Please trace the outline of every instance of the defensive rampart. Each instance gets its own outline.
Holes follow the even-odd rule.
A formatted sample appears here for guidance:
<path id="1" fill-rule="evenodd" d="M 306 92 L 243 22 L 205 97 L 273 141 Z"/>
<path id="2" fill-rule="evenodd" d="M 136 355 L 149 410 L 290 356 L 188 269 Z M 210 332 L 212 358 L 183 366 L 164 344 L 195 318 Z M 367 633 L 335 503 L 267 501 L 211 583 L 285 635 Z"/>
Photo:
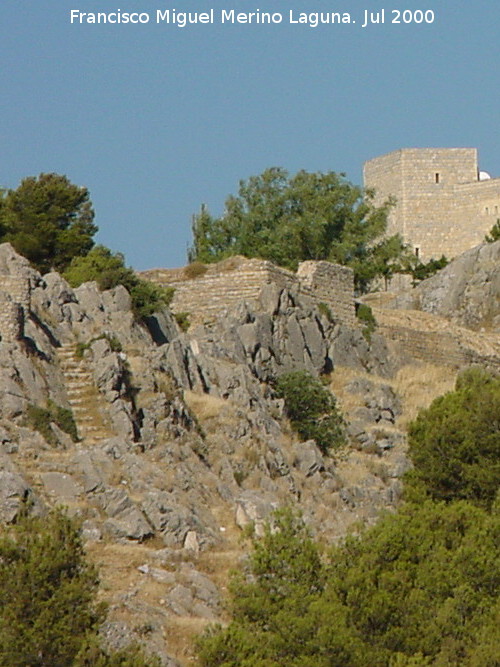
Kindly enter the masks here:
<path id="1" fill-rule="evenodd" d="M 295 288 L 298 292 L 328 306 L 333 316 L 337 321 L 353 326 L 355 322 L 353 272 L 349 268 L 323 261 L 302 263 L 296 274 L 265 260 L 234 257 L 212 265 L 193 264 L 183 269 L 162 269 L 143 272 L 142 276 L 162 285 L 174 287 L 175 293 L 171 306 L 174 312 L 188 312 L 193 317 L 215 317 L 241 301 L 257 301 L 264 285 L 272 283 L 281 288 Z"/>
<path id="2" fill-rule="evenodd" d="M 411 359 L 422 361 L 427 363 L 459 369 L 474 364 L 489 367 L 496 372 L 500 372 L 500 336 L 493 334 L 479 334 L 454 325 L 444 318 L 418 311 L 403 311 L 372 308 L 378 324 L 377 331 L 385 338 L 396 342 L 403 353 Z"/>

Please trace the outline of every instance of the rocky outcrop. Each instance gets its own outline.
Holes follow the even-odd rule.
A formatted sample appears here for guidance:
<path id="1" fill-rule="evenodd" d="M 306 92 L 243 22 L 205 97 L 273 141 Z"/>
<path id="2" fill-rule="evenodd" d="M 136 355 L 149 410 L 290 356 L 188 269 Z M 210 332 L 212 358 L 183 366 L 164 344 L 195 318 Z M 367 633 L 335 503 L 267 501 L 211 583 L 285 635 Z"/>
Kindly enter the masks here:
<path id="1" fill-rule="evenodd" d="M 449 265 L 432 277 L 419 284 L 416 288 L 397 297 L 393 305 L 400 309 L 415 309 L 442 316 L 460 325 L 476 330 L 482 329 L 500 332 L 500 241 L 490 244 L 486 243 L 469 250 L 452 261 Z"/>
<path id="2" fill-rule="evenodd" d="M 93 282 L 73 290 L 56 272 L 41 276 L 32 271 L 29 281 L 31 299 L 23 304 L 23 336 L 0 342 L 0 520 L 14 521 L 26 497 L 38 512 L 59 504 L 82 521 L 82 532 L 90 553 L 98 560 L 110 605 L 110 618 L 102 632 L 114 646 L 136 637 L 161 654 L 164 665 L 174 665 L 170 647 L 176 641 L 163 633 L 187 618 L 200 624 L 219 617 L 220 588 L 226 584 L 226 570 L 237 563 L 242 548 L 238 541 L 239 529 L 252 524 L 259 534 L 277 507 L 290 504 L 301 510 L 312 531 L 320 532 L 325 540 L 338 540 L 355 521 L 374 521 L 381 510 L 396 506 L 401 496 L 400 476 L 405 473 L 404 438 L 397 425 L 402 403 L 389 382 L 400 362 L 382 336 L 374 334 L 369 343 L 360 330 L 344 326 L 313 300 L 292 286 L 264 285 L 256 300 L 237 304 L 209 322 L 182 332 L 168 309 L 148 320 L 147 326 L 134 321 L 128 293 L 121 287 L 101 293 Z M 365 379 L 351 381 L 345 392 L 357 402 L 348 426 L 352 447 L 340 458 L 323 455 L 313 441 L 299 442 L 285 417 L 283 402 L 272 389 L 274 379 L 287 371 L 304 369 L 318 376 L 341 366 Z M 80 438 L 75 442 L 56 424 L 49 425 L 54 436 L 46 440 L 29 420 L 29 406 L 46 406 L 48 402 L 72 410 Z M 9 248 L 0 245 L 0 267 L 5 253 L 10 275 L 26 272 L 26 263 Z M 377 373 L 379 381 L 366 380 L 366 373 Z"/>

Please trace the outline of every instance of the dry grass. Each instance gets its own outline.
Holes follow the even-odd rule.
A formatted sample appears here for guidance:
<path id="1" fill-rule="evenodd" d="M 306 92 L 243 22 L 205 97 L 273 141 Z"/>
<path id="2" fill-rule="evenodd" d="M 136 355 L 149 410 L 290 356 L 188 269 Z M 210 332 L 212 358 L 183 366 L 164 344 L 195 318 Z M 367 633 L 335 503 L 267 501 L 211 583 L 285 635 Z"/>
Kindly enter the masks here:
<path id="1" fill-rule="evenodd" d="M 364 404 L 364 394 L 353 394 L 346 390 L 346 386 L 354 379 L 364 378 L 375 384 L 385 384 L 392 387 L 402 402 L 402 415 L 397 422 L 397 427 L 403 428 L 416 417 L 420 409 L 428 407 L 435 398 L 454 389 L 457 372 L 451 368 L 420 362 L 416 362 L 400 369 L 395 377 L 390 379 L 362 372 L 346 367 L 337 367 L 330 376 L 330 389 L 338 400 L 340 409 L 346 417 L 354 410 Z"/>
<path id="2" fill-rule="evenodd" d="M 228 405 L 228 401 L 212 395 L 202 393 L 198 393 L 187 390 L 184 393 L 184 401 L 195 415 L 197 419 L 201 422 L 218 417 L 221 413 L 226 411 Z"/>
<path id="3" fill-rule="evenodd" d="M 195 643 L 196 639 L 212 621 L 198 617 L 176 616 L 171 616 L 164 628 L 164 636 L 168 649 L 168 653 L 174 657 L 183 665 L 196 664 L 195 650 Z"/>
<path id="4" fill-rule="evenodd" d="M 423 363 L 403 367 L 397 374 L 393 384 L 395 390 L 402 400 L 403 406 L 403 414 L 398 421 L 398 426 L 404 427 L 417 416 L 420 409 L 427 408 L 434 399 L 454 389 L 457 372 L 450 368 Z"/>
<path id="5" fill-rule="evenodd" d="M 206 273 L 208 269 L 206 265 L 199 261 L 195 261 L 184 267 L 183 274 L 187 280 L 194 279 L 200 277 Z"/>
<path id="6" fill-rule="evenodd" d="M 221 426 L 228 427 L 236 426 L 239 421 L 237 406 L 230 401 L 211 395 L 189 391 L 184 391 L 184 401 L 204 431 L 208 435 L 214 435 L 220 432 Z"/>
<path id="7" fill-rule="evenodd" d="M 330 376 L 329 388 L 337 399 L 342 413 L 348 418 L 349 414 L 355 409 L 364 405 L 364 396 L 360 393 L 352 393 L 346 390 L 346 386 L 352 381 L 356 379 L 365 379 L 374 384 L 387 384 L 392 385 L 391 380 L 354 369 L 346 367 L 336 367 Z"/>

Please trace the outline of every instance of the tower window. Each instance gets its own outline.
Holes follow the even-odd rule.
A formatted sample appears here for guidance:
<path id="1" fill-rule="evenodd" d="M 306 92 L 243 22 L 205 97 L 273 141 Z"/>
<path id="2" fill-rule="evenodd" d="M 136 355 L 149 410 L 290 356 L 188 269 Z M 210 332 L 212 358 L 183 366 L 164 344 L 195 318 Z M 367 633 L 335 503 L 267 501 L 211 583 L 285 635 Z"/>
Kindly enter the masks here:
<path id="1" fill-rule="evenodd" d="M 437 185 L 440 181 L 440 173 L 435 173 L 435 182 Z"/>
<path id="2" fill-rule="evenodd" d="M 420 248 L 419 246 L 415 246 L 414 249 L 415 255 L 418 259 L 420 252 Z"/>

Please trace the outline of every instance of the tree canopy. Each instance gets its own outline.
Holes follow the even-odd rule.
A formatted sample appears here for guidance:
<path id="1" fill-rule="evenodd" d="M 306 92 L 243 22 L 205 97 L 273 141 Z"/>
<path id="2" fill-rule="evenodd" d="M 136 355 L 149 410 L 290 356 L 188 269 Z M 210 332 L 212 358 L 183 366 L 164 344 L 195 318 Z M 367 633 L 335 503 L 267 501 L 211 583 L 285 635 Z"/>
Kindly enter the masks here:
<path id="1" fill-rule="evenodd" d="M 292 177 L 285 169 L 275 167 L 267 169 L 261 174 L 240 182 L 238 195 L 227 197 L 223 216 L 214 218 L 204 206 L 193 219 L 193 244 L 188 254 L 190 261 L 213 262 L 237 254 L 271 260 L 279 265 L 295 270 L 299 262 L 307 260 L 328 260 L 353 267 L 357 288 L 365 291 L 373 277 L 382 276 L 388 278 L 397 267 L 404 249 L 400 236 L 384 237 L 390 201 L 378 208 L 373 205 L 373 194 L 349 183 L 342 174 L 300 171 Z"/>
<path id="2" fill-rule="evenodd" d="M 415 467 L 408 479 L 414 484 L 423 484 L 427 494 L 437 500 L 447 500 L 466 499 L 486 507 L 492 504 L 500 486 L 500 379 L 480 369 L 472 369 L 459 376 L 455 390 L 435 400 L 428 409 L 420 412 L 417 418 L 409 427 L 409 453 Z"/>
<path id="3" fill-rule="evenodd" d="M 94 212 L 87 189 L 73 184 L 64 176 L 52 173 L 43 173 L 36 177 L 24 178 L 17 189 L 2 191 L 0 199 L 0 230 L 1 240 L 10 242 L 18 252 L 28 258 L 39 271 L 44 273 L 52 269 L 63 270 L 75 256 L 85 255 L 94 246 L 93 237 L 97 231 L 97 227 L 94 223 Z"/>
<path id="4" fill-rule="evenodd" d="M 154 657 L 145 658 L 137 647 L 115 652 L 108 652 L 101 647 L 98 635 L 99 626 L 105 616 L 105 606 L 96 603 L 98 579 L 95 567 L 87 562 L 79 533 L 73 522 L 60 511 L 56 510 L 43 517 L 31 516 L 26 506 L 14 526 L 2 527 L 0 531 L 0 667 L 159 667 L 159 661 Z"/>
<path id="5" fill-rule="evenodd" d="M 498 629 L 500 571 L 497 544 L 500 517 L 463 501 L 447 504 L 427 501 L 422 504 L 407 504 L 398 514 L 388 516 L 374 527 L 336 547 L 325 558 L 302 524 L 287 512 L 278 516 L 262 541 L 256 541 L 249 562 L 249 574 L 235 578 L 231 587 L 232 622 L 225 628 L 214 626 L 199 640 L 199 656 L 202 667 L 470 667 L 496 667 L 500 640 Z"/>
<path id="6" fill-rule="evenodd" d="M 374 526 L 352 536 L 326 553 L 309 535 L 303 523 L 289 511 L 278 513 L 261 541 L 255 539 L 247 570 L 236 577 L 230 588 L 232 620 L 227 627 L 211 626 L 199 640 L 198 649 L 201 667 L 425 667 L 499 667 L 500 646 L 500 556 L 498 548 L 500 533 L 499 452 L 500 379 L 482 370 L 472 369 L 458 377 L 456 390 L 435 401 L 410 427 L 410 449 L 417 477 L 398 512 L 386 515 Z"/>

